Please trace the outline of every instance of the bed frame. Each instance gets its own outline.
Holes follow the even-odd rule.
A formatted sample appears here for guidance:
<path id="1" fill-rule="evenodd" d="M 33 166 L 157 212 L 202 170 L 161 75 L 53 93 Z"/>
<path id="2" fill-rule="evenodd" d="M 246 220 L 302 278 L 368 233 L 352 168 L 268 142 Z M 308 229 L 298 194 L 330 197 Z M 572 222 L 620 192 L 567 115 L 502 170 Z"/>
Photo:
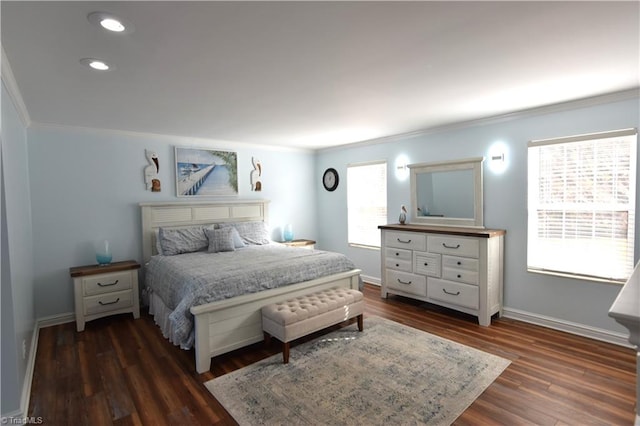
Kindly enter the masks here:
<path id="1" fill-rule="evenodd" d="M 261 319 L 261 308 L 266 305 L 332 287 L 359 288 L 359 268 L 349 271 L 305 282 L 192 307 L 190 311 L 195 317 L 195 344 L 196 372 L 201 373 L 209 371 L 212 357 L 264 340 Z M 268 200 L 235 200 L 228 201 L 145 203 L 141 203 L 143 257 L 145 265 L 155 253 L 157 229 L 161 227 L 176 228 L 200 224 L 211 224 L 221 222 L 264 221 L 268 223 Z"/>

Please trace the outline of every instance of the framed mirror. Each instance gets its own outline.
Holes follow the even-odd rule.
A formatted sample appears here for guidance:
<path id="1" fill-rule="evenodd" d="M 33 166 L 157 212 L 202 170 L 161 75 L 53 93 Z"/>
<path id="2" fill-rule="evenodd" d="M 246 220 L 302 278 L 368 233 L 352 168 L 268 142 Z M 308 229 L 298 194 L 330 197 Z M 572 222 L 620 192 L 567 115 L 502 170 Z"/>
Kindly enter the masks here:
<path id="1" fill-rule="evenodd" d="M 410 172 L 410 182 L 412 202 L 411 222 L 416 224 L 433 225 L 483 227 L 483 157 L 434 163 L 424 163 L 408 165 Z"/>

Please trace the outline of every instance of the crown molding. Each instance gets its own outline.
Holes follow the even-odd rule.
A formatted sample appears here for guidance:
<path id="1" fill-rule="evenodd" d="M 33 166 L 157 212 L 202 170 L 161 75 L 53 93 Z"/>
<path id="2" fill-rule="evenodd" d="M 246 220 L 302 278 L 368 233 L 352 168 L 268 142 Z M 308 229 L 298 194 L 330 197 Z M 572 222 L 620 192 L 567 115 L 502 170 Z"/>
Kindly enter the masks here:
<path id="1" fill-rule="evenodd" d="M 5 86 L 12 102 L 24 127 L 29 127 L 32 123 L 26 106 L 23 100 L 6 54 L 4 49 L 0 44 L 1 50 L 0 68 L 1 70 L 1 79 Z"/>
<path id="2" fill-rule="evenodd" d="M 258 149 L 266 151 L 281 152 L 292 152 L 313 154 L 315 151 L 309 148 L 303 148 L 275 145 L 269 145 L 246 142 L 183 136 L 179 135 L 159 134 L 148 132 L 142 132 L 126 130 L 110 129 L 50 123 L 32 122 L 31 127 L 35 129 L 47 129 L 54 130 L 116 135 L 120 135 L 133 138 L 147 139 L 152 138 L 154 141 L 163 140 L 176 145 L 194 148 L 201 147 L 206 148 L 211 146 L 213 142 L 217 148 L 232 149 L 238 149 L 240 146 L 247 149 Z"/>
<path id="3" fill-rule="evenodd" d="M 574 100 L 527 109 L 512 112 L 493 116 L 436 126 L 415 131 L 377 138 L 354 143 L 350 143 L 324 148 L 320 148 L 315 152 L 326 152 L 347 148 L 362 147 L 391 142 L 400 139 L 404 139 L 457 130 L 470 127 L 493 124 L 540 115 L 582 108 L 633 99 L 640 98 L 640 87 L 635 87 L 630 89 Z"/>

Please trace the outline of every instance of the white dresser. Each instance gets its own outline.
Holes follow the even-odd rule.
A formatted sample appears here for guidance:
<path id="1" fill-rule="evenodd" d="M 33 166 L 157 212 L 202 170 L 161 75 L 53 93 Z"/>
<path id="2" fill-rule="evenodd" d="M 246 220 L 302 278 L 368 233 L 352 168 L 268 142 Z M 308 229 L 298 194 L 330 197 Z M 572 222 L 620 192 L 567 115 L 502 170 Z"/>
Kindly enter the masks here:
<path id="1" fill-rule="evenodd" d="M 379 227 L 382 233 L 381 266 L 382 287 L 381 294 L 384 299 L 390 293 L 421 300 L 477 316 L 481 326 L 489 326 L 493 315 L 502 311 L 504 230 L 413 225 L 385 225 Z"/>

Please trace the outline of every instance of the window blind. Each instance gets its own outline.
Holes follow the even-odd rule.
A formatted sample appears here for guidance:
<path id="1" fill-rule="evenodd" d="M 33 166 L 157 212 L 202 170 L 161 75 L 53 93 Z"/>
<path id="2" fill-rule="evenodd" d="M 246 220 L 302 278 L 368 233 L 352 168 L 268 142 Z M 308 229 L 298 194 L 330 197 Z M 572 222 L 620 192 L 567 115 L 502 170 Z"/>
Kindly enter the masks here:
<path id="1" fill-rule="evenodd" d="M 633 270 L 634 251 L 636 175 L 636 130 L 632 129 L 612 132 L 530 142 L 528 150 L 528 240 L 527 262 L 530 270 L 625 282 Z"/>
<path id="2" fill-rule="evenodd" d="M 380 233 L 378 226 L 387 222 L 387 167 L 386 162 L 347 165 L 347 198 L 348 220 L 348 244 L 372 247 L 380 247 Z"/>

